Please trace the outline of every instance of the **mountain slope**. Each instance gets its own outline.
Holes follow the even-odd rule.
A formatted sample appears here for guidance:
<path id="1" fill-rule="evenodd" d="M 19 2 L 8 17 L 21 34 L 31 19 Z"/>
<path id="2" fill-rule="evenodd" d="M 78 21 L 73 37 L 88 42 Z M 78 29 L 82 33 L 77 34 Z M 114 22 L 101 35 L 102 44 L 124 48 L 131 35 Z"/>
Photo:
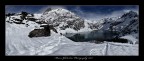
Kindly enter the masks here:
<path id="1" fill-rule="evenodd" d="M 139 21 L 138 14 L 137 13 L 133 11 L 130 11 L 124 14 L 119 18 L 115 20 L 110 19 L 112 18 L 108 19 L 104 19 L 102 25 L 101 23 L 102 27 L 101 29 L 106 30 L 117 31 L 121 33 L 120 36 L 125 36 L 123 35 L 132 34 L 139 33 Z"/>
<path id="2" fill-rule="evenodd" d="M 84 28 L 84 20 L 79 17 L 73 13 L 65 9 L 64 9 L 58 8 L 60 9 L 55 9 L 48 11 L 44 12 L 40 19 L 41 19 L 40 22 L 45 22 L 43 23 L 51 24 L 61 29 L 61 30 L 65 30 L 67 28 L 71 28 L 77 31 L 81 29 L 82 28 Z"/>

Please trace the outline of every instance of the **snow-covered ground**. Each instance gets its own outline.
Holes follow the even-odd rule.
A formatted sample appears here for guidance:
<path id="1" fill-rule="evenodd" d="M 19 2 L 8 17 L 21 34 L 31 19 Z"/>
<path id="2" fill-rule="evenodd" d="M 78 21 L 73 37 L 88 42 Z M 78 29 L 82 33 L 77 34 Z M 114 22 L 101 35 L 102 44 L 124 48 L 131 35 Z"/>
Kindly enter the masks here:
<path id="1" fill-rule="evenodd" d="M 138 55 L 138 44 L 135 45 L 131 44 L 126 44 L 110 43 L 97 44 L 93 43 L 85 42 L 74 42 L 64 36 L 58 34 L 51 31 L 52 33 L 52 35 L 48 37 L 44 37 L 30 38 L 28 36 L 29 32 L 35 28 L 34 26 L 26 27 L 25 25 L 13 24 L 6 23 L 6 55 L 54 55 L 52 56 L 61 55 L 72 55 L 76 56 L 81 55 L 98 55 L 102 56 L 109 55 Z M 34 25 L 36 25 L 35 23 Z"/>
<path id="2" fill-rule="evenodd" d="M 139 54 L 139 45 L 137 44 L 131 45 L 133 44 L 129 44 L 115 43 L 109 43 L 108 45 L 107 54 L 106 55 L 110 56 L 114 55 L 119 56 L 119 55 L 124 56 L 138 56 Z"/>

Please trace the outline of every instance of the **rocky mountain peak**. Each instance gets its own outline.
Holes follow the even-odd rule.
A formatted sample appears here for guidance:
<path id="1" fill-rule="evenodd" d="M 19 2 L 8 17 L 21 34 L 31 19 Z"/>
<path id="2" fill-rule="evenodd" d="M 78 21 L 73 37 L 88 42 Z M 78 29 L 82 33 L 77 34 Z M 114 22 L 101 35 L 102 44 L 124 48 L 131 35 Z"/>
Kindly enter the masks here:
<path id="1" fill-rule="evenodd" d="M 42 19 L 38 22 L 41 22 L 53 25 L 56 27 L 58 27 L 63 30 L 67 28 L 73 28 L 75 30 L 81 30 L 79 29 L 84 27 L 84 20 L 72 12 L 66 9 L 60 8 L 56 9 L 53 9 L 49 11 L 45 11 L 41 17 L 40 19 Z"/>
<path id="2" fill-rule="evenodd" d="M 127 18 L 138 17 L 138 14 L 137 13 L 133 11 L 130 11 L 126 13 L 121 16 L 121 18 Z"/>

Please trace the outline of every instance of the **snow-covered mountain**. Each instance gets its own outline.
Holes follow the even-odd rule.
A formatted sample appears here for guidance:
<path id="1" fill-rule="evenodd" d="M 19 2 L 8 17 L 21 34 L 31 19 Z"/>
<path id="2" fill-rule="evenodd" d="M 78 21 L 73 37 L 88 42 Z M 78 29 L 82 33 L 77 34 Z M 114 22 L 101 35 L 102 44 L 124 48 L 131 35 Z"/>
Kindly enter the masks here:
<path id="1" fill-rule="evenodd" d="M 139 17 L 137 13 L 132 11 L 131 11 L 127 13 L 126 12 L 123 16 L 122 15 L 120 19 L 118 19 L 118 21 L 121 20 L 122 23 L 115 25 L 117 28 L 115 28 L 119 30 L 124 33 L 121 34 L 123 35 L 137 33 L 139 33 Z"/>
<path id="2" fill-rule="evenodd" d="M 48 9 L 42 14 L 33 14 L 35 15 L 28 14 L 27 19 L 21 20 L 21 15 L 19 15 L 19 13 L 6 18 L 6 55 L 138 55 L 138 44 L 139 26 L 139 21 L 138 14 L 132 11 L 126 13 L 120 17 L 114 18 L 105 18 L 100 21 L 91 21 L 84 19 L 72 12 L 68 10 L 60 8 L 56 9 Z M 74 42 L 71 40 L 62 35 L 58 34 L 60 33 L 75 33 L 82 32 L 82 34 L 87 34 L 86 31 L 101 30 L 111 30 L 111 26 L 112 28 L 112 30 L 115 31 L 122 32 L 119 34 L 120 38 L 129 39 L 127 40 L 132 41 L 133 44 L 123 43 L 122 44 L 111 42 L 113 43 L 106 42 L 101 44 L 97 44 L 86 42 Z M 48 37 L 41 37 L 33 38 L 29 38 L 28 35 L 30 31 L 36 28 L 40 28 L 39 26 L 42 24 L 49 24 L 54 26 L 58 32 L 59 33 L 56 33 L 52 31 L 52 35 Z M 71 36 L 73 34 L 69 35 Z"/>
<path id="3" fill-rule="evenodd" d="M 57 9 L 52 9 L 48 8 L 43 14 L 33 14 L 33 17 L 30 13 L 29 15 L 28 13 L 27 20 L 21 20 L 21 15 L 16 15 L 21 13 L 18 13 L 15 15 L 10 16 L 10 18 L 7 17 L 6 20 L 7 22 L 12 23 L 21 24 L 25 24 L 29 26 L 30 25 L 32 24 L 26 24 L 30 22 L 28 21 L 32 21 L 35 22 L 39 24 L 46 24 L 53 25 L 58 31 L 58 33 L 76 33 L 80 32 L 89 31 L 100 29 L 101 26 L 99 22 L 94 21 L 90 21 L 82 18 L 74 13 L 66 9 L 59 8 Z"/>
<path id="4" fill-rule="evenodd" d="M 41 18 L 40 22 L 44 22 L 48 24 L 53 24 L 51 25 L 58 26 L 61 30 L 65 30 L 67 28 L 71 28 L 75 30 L 80 30 L 80 29 L 85 27 L 84 22 L 84 20 L 79 17 L 75 14 L 65 9 L 57 8 L 59 9 L 54 9 L 49 11 L 45 11 L 41 17 L 40 20 Z"/>
<path id="5" fill-rule="evenodd" d="M 41 19 L 39 22 L 50 24 L 54 26 L 55 26 L 55 27 L 58 31 L 59 33 L 63 33 L 67 32 L 70 33 L 74 33 L 86 31 L 91 31 L 96 29 L 100 27 L 99 26 L 98 23 L 90 21 L 88 21 L 84 19 L 72 12 L 66 9 L 59 8 L 57 9 L 53 9 L 53 10 L 49 8 L 49 9 L 46 10 L 42 15 L 40 19 Z"/>
<path id="6" fill-rule="evenodd" d="M 72 12 L 66 9 L 59 8 L 57 9 L 52 9 L 48 8 L 43 14 L 34 14 L 32 17 L 30 13 L 27 17 L 29 18 L 26 20 L 22 20 L 24 21 L 21 23 L 25 23 L 29 21 L 33 21 L 39 24 L 46 24 L 44 23 L 52 25 L 58 30 L 61 31 L 67 31 L 67 29 L 70 29 L 79 32 L 77 31 L 92 30 L 90 31 L 95 30 L 101 29 L 104 30 L 112 30 L 110 29 L 117 31 L 122 31 L 125 35 L 125 33 L 129 33 L 128 31 L 130 30 L 130 33 L 135 32 L 138 32 L 139 24 L 138 25 L 139 21 L 138 14 L 136 12 L 132 11 L 127 12 L 120 17 L 115 17 L 105 18 L 96 22 L 97 21 L 92 21 L 84 19 Z M 20 15 L 14 15 L 12 16 L 10 17 L 12 18 L 5 18 L 9 21 L 7 22 L 10 22 L 21 21 L 16 19 L 20 19 Z"/>
<path id="7" fill-rule="evenodd" d="M 104 30 L 108 30 L 117 31 L 121 33 L 120 37 L 121 36 L 123 36 L 128 34 L 132 34 L 139 33 L 139 16 L 136 12 L 132 11 L 130 11 L 124 14 L 120 17 L 119 18 L 114 20 L 111 18 L 107 18 L 103 19 L 103 23 L 101 24 L 102 26 L 102 28 L 100 29 Z"/>

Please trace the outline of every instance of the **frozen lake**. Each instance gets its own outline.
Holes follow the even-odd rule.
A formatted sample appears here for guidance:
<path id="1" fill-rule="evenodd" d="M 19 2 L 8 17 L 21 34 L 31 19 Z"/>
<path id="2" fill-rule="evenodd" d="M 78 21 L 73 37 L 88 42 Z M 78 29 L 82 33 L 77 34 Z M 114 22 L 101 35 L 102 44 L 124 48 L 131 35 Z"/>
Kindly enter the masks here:
<path id="1" fill-rule="evenodd" d="M 110 31 L 106 30 L 93 30 L 95 31 L 87 32 L 73 33 L 67 33 L 63 35 L 70 39 L 76 42 L 86 42 L 93 41 L 102 42 L 106 41 L 110 42 L 114 42 L 127 43 L 127 40 L 126 39 L 122 39 L 118 38 L 118 35 L 119 33 L 115 31 L 115 32 Z M 117 37 L 117 38 L 116 39 L 116 37 Z"/>

